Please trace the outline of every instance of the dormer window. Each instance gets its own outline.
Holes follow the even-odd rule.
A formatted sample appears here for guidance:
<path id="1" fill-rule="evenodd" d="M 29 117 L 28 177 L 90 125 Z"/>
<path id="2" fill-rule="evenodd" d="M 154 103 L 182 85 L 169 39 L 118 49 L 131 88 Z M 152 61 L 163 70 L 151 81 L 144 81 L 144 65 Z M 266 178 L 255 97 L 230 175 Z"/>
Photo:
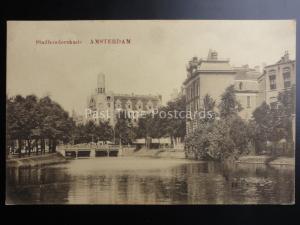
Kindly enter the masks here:
<path id="1" fill-rule="evenodd" d="M 127 110 L 131 110 L 132 108 L 132 103 L 129 99 L 126 104 L 126 108 Z"/>
<path id="2" fill-rule="evenodd" d="M 117 109 L 121 109 L 122 107 L 121 101 L 118 99 L 117 98 L 115 106 Z"/>
<path id="3" fill-rule="evenodd" d="M 135 107 L 137 108 L 135 109 L 142 110 L 143 106 L 143 104 L 141 100 L 137 100 L 139 101 L 137 102 Z"/>
<path id="4" fill-rule="evenodd" d="M 147 108 L 148 110 L 152 110 L 153 109 L 153 105 L 152 101 L 149 101 L 147 104 Z"/>

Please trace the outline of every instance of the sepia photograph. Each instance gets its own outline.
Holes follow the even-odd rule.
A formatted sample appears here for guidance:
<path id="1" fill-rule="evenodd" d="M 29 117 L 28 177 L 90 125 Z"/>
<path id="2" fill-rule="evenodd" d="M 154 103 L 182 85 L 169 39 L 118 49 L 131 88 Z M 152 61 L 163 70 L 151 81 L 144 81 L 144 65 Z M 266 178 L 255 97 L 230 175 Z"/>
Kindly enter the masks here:
<path id="1" fill-rule="evenodd" d="M 97 205 L 289 205 L 295 204 L 296 82 L 296 20 L 75 20 L 63 21 L 7 21 L 6 106 L 6 160 L 6 205 L 76 205 L 80 204 Z"/>

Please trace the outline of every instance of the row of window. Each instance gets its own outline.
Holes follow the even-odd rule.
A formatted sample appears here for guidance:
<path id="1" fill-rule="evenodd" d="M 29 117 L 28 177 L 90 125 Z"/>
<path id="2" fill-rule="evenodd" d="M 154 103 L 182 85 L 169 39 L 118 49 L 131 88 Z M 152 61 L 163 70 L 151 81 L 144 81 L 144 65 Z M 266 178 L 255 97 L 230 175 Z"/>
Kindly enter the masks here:
<path id="1" fill-rule="evenodd" d="M 105 88 L 97 88 L 97 93 L 105 93 Z"/>
<path id="2" fill-rule="evenodd" d="M 152 102 L 150 100 L 146 105 L 147 110 L 153 110 L 154 108 L 154 106 Z M 126 109 L 130 110 L 134 107 L 132 107 L 132 103 L 131 101 L 127 101 L 125 105 Z M 96 107 L 96 103 L 94 99 L 92 97 L 90 101 L 89 107 L 94 108 Z M 141 110 L 143 109 L 143 104 L 140 100 L 136 105 L 136 109 Z M 123 108 L 122 107 L 121 101 L 117 99 L 115 107 L 119 109 Z M 109 108 L 111 107 L 111 103 L 109 102 L 107 103 L 107 107 Z M 108 102 L 110 99 L 110 96 L 108 96 L 107 98 Z M 99 107 L 101 104 L 102 103 L 99 103 Z"/>
<path id="3" fill-rule="evenodd" d="M 188 89 L 187 90 L 187 95 L 188 99 L 193 99 L 195 97 L 199 95 L 199 85 L 198 81 L 193 83 L 192 83 Z"/>
<path id="4" fill-rule="evenodd" d="M 193 101 L 195 102 L 191 102 L 188 108 L 189 110 L 193 112 L 196 111 L 200 110 L 200 105 L 199 101 Z M 246 100 L 246 107 L 249 108 L 251 107 L 251 96 L 245 96 L 247 97 Z"/>
<path id="5" fill-rule="evenodd" d="M 131 110 L 133 108 L 132 103 L 131 101 L 127 101 L 125 105 L 126 109 Z M 153 104 L 150 100 L 146 105 L 146 107 L 148 110 L 152 110 L 154 109 Z M 136 105 L 136 109 L 141 110 L 143 109 L 143 104 L 142 102 L 138 102 Z M 116 108 L 119 109 L 123 108 L 122 107 L 121 101 L 117 100 L 116 104 Z"/>
<path id="6" fill-rule="evenodd" d="M 284 88 L 288 88 L 291 87 L 291 75 L 290 68 L 284 68 L 283 71 L 282 76 L 283 74 Z M 269 70 L 269 75 L 270 89 L 273 90 L 277 88 L 276 81 L 276 72 L 275 70 L 271 70 L 270 72 Z"/>

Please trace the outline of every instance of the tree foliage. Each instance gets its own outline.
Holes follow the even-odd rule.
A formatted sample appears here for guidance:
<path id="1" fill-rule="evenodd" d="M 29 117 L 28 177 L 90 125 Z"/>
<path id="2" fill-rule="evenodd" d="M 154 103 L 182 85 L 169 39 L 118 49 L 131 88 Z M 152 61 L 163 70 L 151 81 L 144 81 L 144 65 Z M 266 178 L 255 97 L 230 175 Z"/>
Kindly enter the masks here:
<path id="1" fill-rule="evenodd" d="M 25 97 L 18 95 L 7 99 L 6 110 L 7 118 L 6 120 L 7 148 L 14 152 L 16 150 L 20 155 L 23 148 L 30 155 L 34 147 L 38 154 L 38 151 L 45 152 L 45 141 L 47 139 L 49 151 L 54 153 L 58 140 L 66 142 L 70 140 L 72 130 L 74 126 L 74 122 L 69 116 L 67 112 L 57 103 L 53 101 L 47 96 L 43 98 L 39 99 L 34 95 L 29 95 Z"/>
<path id="2" fill-rule="evenodd" d="M 243 109 L 241 105 L 237 100 L 236 98 L 234 86 L 232 85 L 228 86 L 225 91 L 221 96 L 221 101 L 218 107 L 221 119 L 222 118 L 227 118 L 233 116 L 235 116 Z"/>
<path id="3" fill-rule="evenodd" d="M 249 130 L 247 128 L 248 124 L 239 117 L 238 113 L 242 108 L 236 98 L 233 86 L 229 86 L 221 96 L 221 101 L 218 107 L 220 114 L 220 119 L 202 119 L 199 121 L 197 129 L 186 138 L 186 148 L 187 154 L 193 154 L 194 157 L 198 159 L 204 159 L 223 160 L 229 157 L 234 157 L 249 151 L 248 147 L 250 140 Z M 210 111 L 214 112 L 215 102 L 208 94 L 203 99 L 203 107 L 205 111 Z"/>
<path id="4" fill-rule="evenodd" d="M 100 121 L 98 125 L 93 120 L 89 121 L 85 124 L 79 124 L 75 129 L 73 134 L 74 142 L 75 144 L 84 143 L 95 142 L 102 141 L 104 142 L 109 141 L 113 141 L 114 132 L 108 121 Z"/>
<path id="5" fill-rule="evenodd" d="M 117 121 L 115 127 L 115 135 L 117 139 L 117 142 L 123 144 L 132 144 L 136 136 L 136 130 L 133 123 L 132 118 L 131 119 L 127 111 L 120 111 L 117 117 Z"/>

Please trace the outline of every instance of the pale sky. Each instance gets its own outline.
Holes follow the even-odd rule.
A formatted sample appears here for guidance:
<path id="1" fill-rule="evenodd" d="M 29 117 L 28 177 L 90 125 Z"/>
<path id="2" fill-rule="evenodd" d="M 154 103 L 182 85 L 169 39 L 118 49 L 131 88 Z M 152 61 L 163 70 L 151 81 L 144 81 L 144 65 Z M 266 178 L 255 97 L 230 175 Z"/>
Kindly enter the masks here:
<path id="1" fill-rule="evenodd" d="M 63 21 L 33 22 L 8 22 L 7 55 L 7 91 L 9 96 L 20 94 L 24 95 L 36 94 L 39 98 L 48 94 L 64 108 L 69 112 L 73 109 L 79 113 L 83 113 L 86 106 L 87 97 L 96 89 L 97 73 L 104 73 L 106 77 L 106 90 L 110 90 L 116 93 L 155 94 L 162 94 L 164 104 L 168 100 L 175 87 L 179 90 L 186 77 L 186 65 L 193 56 L 206 57 L 210 48 L 217 51 L 219 58 L 229 58 L 231 65 L 236 66 L 247 64 L 252 67 L 263 63 L 272 64 L 278 61 L 285 51 L 289 51 L 291 59 L 295 59 L 296 41 L 296 22 L 291 20 L 263 21 L 232 21 L 216 20 L 207 21 L 203 20 L 193 21 L 189 20 L 181 21 L 157 21 Z M 90 39 L 99 39 L 116 38 L 120 39 L 131 38 L 131 45 L 90 45 Z M 82 45 L 36 45 L 35 40 L 82 40 Z"/>

